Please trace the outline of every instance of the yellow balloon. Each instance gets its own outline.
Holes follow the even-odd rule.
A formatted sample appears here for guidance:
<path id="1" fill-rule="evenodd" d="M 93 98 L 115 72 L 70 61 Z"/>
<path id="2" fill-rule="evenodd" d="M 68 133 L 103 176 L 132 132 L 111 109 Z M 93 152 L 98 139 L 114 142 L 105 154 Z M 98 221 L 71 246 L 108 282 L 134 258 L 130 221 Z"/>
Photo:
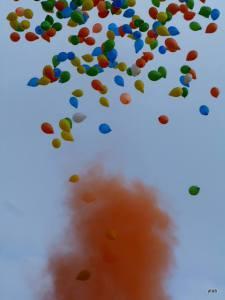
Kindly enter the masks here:
<path id="1" fill-rule="evenodd" d="M 94 4 L 92 0 L 83 0 L 82 10 L 85 11 L 91 10 L 94 6 Z"/>
<path id="2" fill-rule="evenodd" d="M 59 122 L 59 127 L 64 131 L 69 133 L 71 129 L 69 121 L 66 119 L 61 119 Z"/>
<path id="3" fill-rule="evenodd" d="M 180 97 L 183 93 L 183 89 L 181 87 L 177 87 L 173 89 L 172 89 L 169 94 L 170 96 L 175 97 Z"/>
<path id="4" fill-rule="evenodd" d="M 82 56 L 82 59 L 86 62 L 91 62 L 95 59 L 94 58 L 93 56 L 89 54 L 86 54 Z"/>
<path id="5" fill-rule="evenodd" d="M 74 137 L 73 136 L 70 132 L 62 131 L 61 133 L 61 137 L 66 141 L 74 142 L 72 141 L 74 141 Z"/>
<path id="6" fill-rule="evenodd" d="M 158 21 L 162 23 L 166 22 L 168 18 L 167 13 L 163 12 L 159 12 L 157 15 L 157 17 Z"/>
<path id="7" fill-rule="evenodd" d="M 32 19 L 33 17 L 33 11 L 30 9 L 25 9 L 24 12 L 24 17 L 28 19 Z"/>
<path id="8" fill-rule="evenodd" d="M 76 24 L 72 19 L 70 19 L 67 24 L 68 26 L 73 28 L 77 26 L 77 22 Z"/>
<path id="9" fill-rule="evenodd" d="M 107 98 L 103 97 L 100 97 L 99 102 L 102 106 L 109 107 L 110 105 L 110 104 Z"/>
<path id="10" fill-rule="evenodd" d="M 106 87 L 105 84 L 100 92 L 102 94 L 106 94 L 108 91 L 107 85 Z"/>
<path id="11" fill-rule="evenodd" d="M 49 84 L 51 82 L 50 79 L 44 76 L 39 79 L 39 84 L 44 86 Z"/>
<path id="12" fill-rule="evenodd" d="M 61 140 L 57 138 L 55 139 L 53 139 L 52 142 L 52 146 L 57 149 L 61 147 Z"/>
<path id="13" fill-rule="evenodd" d="M 111 40 L 114 40 L 115 39 L 115 35 L 113 31 L 107 31 L 107 38 Z"/>
<path id="14" fill-rule="evenodd" d="M 72 65 L 76 67 L 80 66 L 81 64 L 81 62 L 79 58 L 77 57 L 76 57 L 72 60 L 71 61 Z"/>
<path id="15" fill-rule="evenodd" d="M 78 97 L 82 97 L 84 94 L 83 90 L 79 89 L 77 89 L 73 91 L 72 94 L 73 96 Z"/>
<path id="16" fill-rule="evenodd" d="M 139 91 L 143 93 L 144 93 L 144 82 L 141 80 L 136 80 L 135 83 L 135 88 Z"/>
<path id="17" fill-rule="evenodd" d="M 156 30 L 158 34 L 158 35 L 163 36 L 169 36 L 170 34 L 166 26 L 159 26 L 159 28 L 158 26 Z"/>
<path id="18" fill-rule="evenodd" d="M 117 66 L 118 69 L 122 72 L 126 71 L 127 70 L 127 66 L 124 62 L 120 62 Z"/>
<path id="19" fill-rule="evenodd" d="M 69 181 L 72 183 L 77 183 L 80 179 L 79 175 L 75 174 L 73 175 L 69 178 Z"/>

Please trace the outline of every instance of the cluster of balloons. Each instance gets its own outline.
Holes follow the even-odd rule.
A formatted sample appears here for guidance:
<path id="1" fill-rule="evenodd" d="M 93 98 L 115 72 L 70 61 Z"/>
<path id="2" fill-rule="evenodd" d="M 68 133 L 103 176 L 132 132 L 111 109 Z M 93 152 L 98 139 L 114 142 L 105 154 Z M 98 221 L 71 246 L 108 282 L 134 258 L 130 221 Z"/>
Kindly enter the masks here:
<path id="1" fill-rule="evenodd" d="M 118 73 L 111 79 L 118 88 L 126 89 L 126 80 L 125 76 L 138 77 L 142 72 L 155 57 L 153 53 L 156 49 L 162 55 L 169 53 L 175 53 L 182 50 L 175 37 L 180 34 L 180 30 L 175 26 L 169 24 L 177 14 L 181 14 L 184 20 L 188 22 L 190 30 L 198 32 L 204 28 L 194 17 L 198 16 L 208 19 L 209 23 L 205 25 L 204 32 L 208 34 L 215 33 L 219 27 L 215 22 L 220 16 L 220 10 L 205 5 L 206 0 L 198 0 L 202 3 L 198 12 L 195 8 L 196 4 L 194 0 L 175 0 L 167 5 L 165 0 L 152 0 L 148 12 L 149 19 L 145 20 L 135 12 L 136 0 L 48 0 L 42 1 L 34 0 L 39 3 L 45 14 L 43 21 L 35 27 L 33 32 L 29 31 L 24 35 L 27 41 L 43 40 L 48 42 L 66 25 L 74 29 L 74 34 L 68 37 L 68 43 L 74 46 L 84 43 L 87 47 L 92 47 L 90 52 L 77 55 L 74 51 L 58 53 L 52 57 L 51 64 L 44 66 L 41 77 L 34 77 L 29 80 L 28 87 L 46 86 L 58 82 L 65 85 L 72 77 L 69 71 L 63 70 L 61 65 L 68 60 L 79 74 L 84 74 L 89 77 L 96 77 L 91 78 L 90 87 L 99 94 L 99 104 L 106 108 L 110 108 L 110 102 L 106 95 L 108 91 L 108 86 L 97 78 L 99 74 L 103 73 L 108 69 L 113 69 Z M 180 69 L 179 85 L 172 88 L 169 92 L 169 96 L 176 98 L 180 97 L 187 98 L 191 81 L 197 79 L 196 71 L 188 64 L 198 58 L 199 54 L 193 49 L 186 53 L 186 62 Z M 10 12 L 7 17 L 11 27 L 15 31 L 9 36 L 14 43 L 20 40 L 19 32 L 30 29 L 30 21 L 33 17 L 33 10 L 18 7 L 14 12 Z M 82 123 L 88 117 L 82 112 L 76 112 L 69 118 L 67 117 L 58 121 L 62 136 L 52 139 L 52 146 L 57 149 L 61 147 L 62 141 L 73 142 L 72 123 Z M 103 32 L 103 26 L 101 20 L 90 28 L 86 24 L 90 16 L 90 11 L 95 9 L 100 20 L 113 14 L 115 20 L 118 15 L 123 15 L 124 24 L 110 23 L 107 27 L 106 36 L 103 42 L 97 45 L 94 35 Z M 117 46 L 118 38 L 127 38 L 133 45 L 133 50 L 138 56 L 130 66 L 124 61 L 120 61 Z M 155 82 L 167 78 L 168 71 L 165 66 L 160 66 L 147 72 L 148 81 Z M 83 89 L 75 89 L 68 101 L 74 110 L 79 108 L 79 98 L 84 96 Z M 132 102 L 132 95 L 126 90 L 119 95 L 120 104 L 127 105 Z M 143 79 L 135 79 L 133 88 L 144 94 L 146 84 Z M 41 130 L 46 134 L 51 135 L 55 133 L 53 126 L 45 121 L 41 126 Z M 108 134 L 113 130 L 107 122 L 98 125 L 99 132 L 104 135 Z M 162 125 L 168 125 L 169 117 L 165 115 L 159 115 L 158 122 Z M 209 109 L 207 105 L 202 105 L 199 109 L 200 113 L 205 116 L 209 114 Z M 216 86 L 210 90 L 212 97 L 217 98 L 221 92 Z M 70 179 L 71 183 L 78 181 L 75 174 L 75 179 Z M 26 20 L 18 21 L 22 16 Z"/>

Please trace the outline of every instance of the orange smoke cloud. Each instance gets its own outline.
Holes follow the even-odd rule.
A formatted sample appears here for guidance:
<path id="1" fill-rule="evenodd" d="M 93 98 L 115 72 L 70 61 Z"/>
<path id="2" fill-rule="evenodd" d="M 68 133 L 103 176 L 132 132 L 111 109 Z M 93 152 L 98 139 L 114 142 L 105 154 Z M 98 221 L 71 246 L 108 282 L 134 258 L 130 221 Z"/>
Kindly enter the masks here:
<path id="1" fill-rule="evenodd" d="M 121 177 L 111 177 L 93 168 L 89 173 L 82 177 L 82 181 L 73 188 L 69 201 L 70 223 L 60 247 L 49 256 L 48 271 L 52 279 L 52 285 L 40 299 L 47 300 L 170 300 L 165 288 L 165 284 L 173 264 L 173 247 L 175 243 L 173 228 L 173 224 L 167 213 L 161 210 L 158 205 L 158 199 L 152 190 L 140 183 L 127 184 Z"/>

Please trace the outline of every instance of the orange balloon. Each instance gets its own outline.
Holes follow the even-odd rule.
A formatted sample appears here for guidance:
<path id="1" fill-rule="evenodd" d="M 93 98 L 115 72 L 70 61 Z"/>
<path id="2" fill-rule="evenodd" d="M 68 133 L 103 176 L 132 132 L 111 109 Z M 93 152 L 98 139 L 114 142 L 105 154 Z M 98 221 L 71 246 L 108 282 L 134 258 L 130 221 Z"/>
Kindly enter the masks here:
<path id="1" fill-rule="evenodd" d="M 142 68 L 146 65 L 146 62 L 144 58 L 140 58 L 136 60 L 136 63 L 137 67 Z"/>
<path id="2" fill-rule="evenodd" d="M 190 51 L 187 55 L 186 58 L 187 61 L 192 61 L 196 59 L 197 59 L 198 55 L 198 52 L 195 50 Z"/>
<path id="3" fill-rule="evenodd" d="M 95 44 L 95 39 L 92 37 L 88 37 L 84 39 L 84 42 L 89 46 L 91 46 Z"/>
<path id="4" fill-rule="evenodd" d="M 215 87 L 211 88 L 211 91 L 210 92 L 212 96 L 216 98 L 220 95 L 220 91 L 219 88 Z"/>
<path id="5" fill-rule="evenodd" d="M 96 79 L 94 80 L 92 80 L 91 84 L 93 88 L 94 89 L 98 91 L 102 91 L 104 86 L 103 85 L 101 81 Z"/>
<path id="6" fill-rule="evenodd" d="M 131 102 L 132 99 L 131 98 L 130 94 L 126 93 L 122 93 L 120 97 L 120 100 L 122 104 L 127 105 Z"/>
<path id="7" fill-rule="evenodd" d="M 97 23 L 93 25 L 92 29 L 93 33 L 97 33 L 101 32 L 103 27 L 102 26 L 100 23 Z"/>
<path id="8" fill-rule="evenodd" d="M 210 23 L 207 27 L 205 33 L 211 34 L 212 33 L 216 32 L 218 28 L 218 25 L 215 23 Z"/>

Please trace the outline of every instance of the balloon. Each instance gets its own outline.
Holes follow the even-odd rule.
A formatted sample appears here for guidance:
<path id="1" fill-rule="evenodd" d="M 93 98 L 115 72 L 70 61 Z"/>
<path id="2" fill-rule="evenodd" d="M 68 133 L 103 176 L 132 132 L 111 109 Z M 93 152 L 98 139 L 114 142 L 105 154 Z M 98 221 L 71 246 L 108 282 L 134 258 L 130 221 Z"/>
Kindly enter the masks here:
<path id="1" fill-rule="evenodd" d="M 55 139 L 53 139 L 52 142 L 52 146 L 57 149 L 61 147 L 61 140 L 57 138 Z"/>
<path id="2" fill-rule="evenodd" d="M 202 29 L 201 25 L 197 22 L 193 21 L 194 22 L 191 22 L 189 26 L 192 31 L 198 31 Z"/>
<path id="3" fill-rule="evenodd" d="M 65 83 L 69 81 L 71 76 L 70 77 L 70 73 L 67 71 L 63 71 L 60 76 L 60 78 L 59 82 L 61 83 Z"/>
<path id="4" fill-rule="evenodd" d="M 103 134 L 107 134 L 111 132 L 112 131 L 109 125 L 105 123 L 101 123 L 103 124 L 99 125 L 99 131 Z"/>
<path id="5" fill-rule="evenodd" d="M 31 79 L 30 79 L 28 83 L 27 84 L 28 86 L 33 87 L 37 87 L 39 84 L 39 79 L 35 77 Z"/>
<path id="6" fill-rule="evenodd" d="M 46 122 L 44 122 L 43 124 L 42 122 L 41 129 L 42 131 L 47 134 L 53 134 L 54 132 L 54 130 L 51 124 Z"/>
<path id="7" fill-rule="evenodd" d="M 161 77 L 166 78 L 167 76 L 167 71 L 165 67 L 161 66 L 158 68 L 158 71 L 161 75 Z"/>
<path id="8" fill-rule="evenodd" d="M 70 175 L 69 181 L 72 183 L 77 183 L 80 179 L 79 175 L 75 174 L 71 176 Z"/>
<path id="9" fill-rule="evenodd" d="M 211 8 L 207 6 L 202 6 L 199 12 L 199 15 L 203 16 L 207 18 L 209 18 L 209 17 L 211 14 Z"/>
<path id="10" fill-rule="evenodd" d="M 109 107 L 110 105 L 108 99 L 104 97 L 100 97 L 99 102 L 102 106 Z"/>
<path id="11" fill-rule="evenodd" d="M 220 16 L 220 11 L 217 9 L 213 9 L 211 12 L 211 17 L 213 21 L 217 20 Z"/>
<path id="12" fill-rule="evenodd" d="M 11 32 L 10 39 L 14 42 L 18 42 L 20 40 L 20 36 L 17 32 L 13 32 L 12 34 Z"/>
<path id="13" fill-rule="evenodd" d="M 100 23 L 97 23 L 93 25 L 92 29 L 93 33 L 97 33 L 101 32 L 103 27 L 102 26 Z"/>
<path id="14" fill-rule="evenodd" d="M 210 34 L 215 33 L 217 31 L 218 27 L 219 26 L 215 23 L 210 23 L 207 27 L 205 31 L 205 33 Z"/>
<path id="15" fill-rule="evenodd" d="M 89 279 L 90 279 L 91 275 L 89 271 L 87 270 L 83 270 L 79 272 L 76 278 L 76 280 L 85 281 Z"/>
<path id="16" fill-rule="evenodd" d="M 84 93 L 83 90 L 79 89 L 77 89 L 73 91 L 72 94 L 73 96 L 78 97 L 78 98 L 83 96 Z"/>
<path id="17" fill-rule="evenodd" d="M 120 100 L 122 104 L 126 105 L 130 103 L 131 102 L 131 98 L 130 94 L 126 93 L 122 93 L 120 96 Z"/>
<path id="18" fill-rule="evenodd" d="M 180 34 L 179 30 L 175 27 L 173 26 L 169 26 L 171 27 L 168 27 L 169 34 L 172 36 L 175 36 Z"/>
<path id="19" fill-rule="evenodd" d="M 66 141 L 68 141 L 73 142 L 74 140 L 74 139 L 71 133 L 70 132 L 62 131 L 61 133 L 61 137 Z"/>
<path id="20" fill-rule="evenodd" d="M 200 187 L 196 186 L 191 186 L 189 189 L 189 194 L 193 196 L 194 196 L 198 195 L 200 191 Z"/>
<path id="21" fill-rule="evenodd" d="M 114 81 L 118 86 L 122 86 L 123 88 L 124 84 L 124 80 L 122 76 L 118 75 L 114 77 Z"/>
<path id="22" fill-rule="evenodd" d="M 66 132 L 70 132 L 71 126 L 70 128 L 70 123 L 65 117 L 63 120 L 62 118 L 59 122 L 59 126 L 62 130 Z"/>
<path id="23" fill-rule="evenodd" d="M 210 92 L 212 96 L 216 98 L 219 97 L 220 93 L 220 92 L 219 88 L 215 87 L 211 88 Z"/>
<path id="24" fill-rule="evenodd" d="M 183 91 L 181 87 L 177 87 L 173 89 L 172 89 L 169 94 L 170 96 L 175 97 L 180 97 L 183 93 Z"/>
<path id="25" fill-rule="evenodd" d="M 187 54 L 186 59 L 187 61 L 191 61 L 195 60 L 198 56 L 198 52 L 194 50 L 191 51 Z"/>
<path id="26" fill-rule="evenodd" d="M 78 108 L 79 104 L 78 99 L 75 97 L 71 97 L 69 100 L 71 106 L 75 107 L 73 108 Z"/>
<path id="27" fill-rule="evenodd" d="M 172 52 L 174 52 L 178 50 L 180 50 L 180 48 L 175 39 L 171 38 L 167 38 L 165 41 L 165 44 L 168 50 Z"/>
<path id="28" fill-rule="evenodd" d="M 143 93 L 144 93 L 144 82 L 141 80 L 136 80 L 135 83 L 135 88 L 139 91 Z"/>
<path id="29" fill-rule="evenodd" d="M 208 106 L 204 105 L 201 105 L 203 106 L 200 106 L 199 110 L 202 115 L 207 116 L 209 114 L 209 110 Z"/>
<path id="30" fill-rule="evenodd" d="M 162 76 L 160 72 L 153 70 L 148 73 L 148 78 L 152 81 L 157 81 L 162 78 Z"/>
<path id="31" fill-rule="evenodd" d="M 144 46 L 144 43 L 142 39 L 139 39 L 135 41 L 135 52 L 137 53 L 141 51 Z"/>
<path id="32" fill-rule="evenodd" d="M 82 113 L 75 113 L 73 116 L 73 120 L 75 123 L 79 123 L 83 122 L 86 118 L 86 115 Z"/>
<path id="33" fill-rule="evenodd" d="M 169 120 L 168 116 L 164 115 L 162 115 L 158 117 L 158 120 L 162 125 L 166 125 L 169 121 Z"/>

